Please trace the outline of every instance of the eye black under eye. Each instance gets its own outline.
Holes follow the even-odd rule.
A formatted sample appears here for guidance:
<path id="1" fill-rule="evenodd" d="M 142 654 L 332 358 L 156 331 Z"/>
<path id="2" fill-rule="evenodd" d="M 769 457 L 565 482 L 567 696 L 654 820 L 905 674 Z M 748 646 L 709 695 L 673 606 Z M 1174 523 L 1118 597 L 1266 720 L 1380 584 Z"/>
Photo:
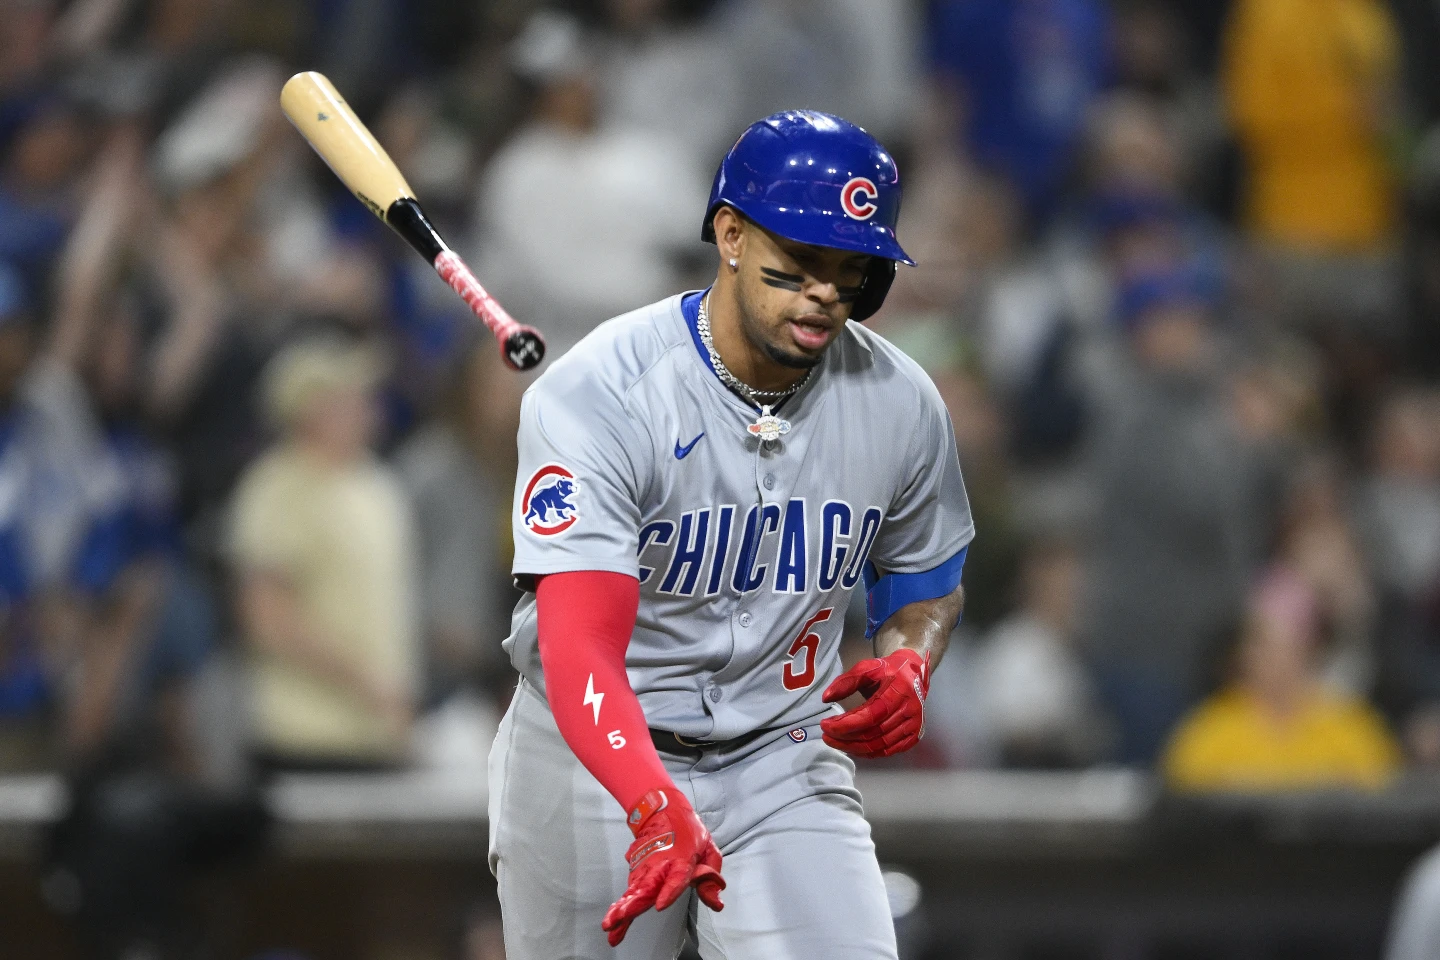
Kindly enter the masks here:
<path id="1" fill-rule="evenodd" d="M 792 292 L 797 292 L 801 290 L 805 279 L 803 275 L 787 273 L 767 267 L 761 267 L 762 282 L 774 287 Z"/>

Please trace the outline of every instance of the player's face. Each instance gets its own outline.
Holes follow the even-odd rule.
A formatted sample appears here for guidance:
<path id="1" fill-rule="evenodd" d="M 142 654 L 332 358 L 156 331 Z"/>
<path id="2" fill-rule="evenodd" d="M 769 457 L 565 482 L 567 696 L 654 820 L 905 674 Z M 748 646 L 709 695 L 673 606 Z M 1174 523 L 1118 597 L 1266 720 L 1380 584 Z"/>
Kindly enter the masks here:
<path id="1" fill-rule="evenodd" d="M 748 224 L 745 262 L 736 288 L 740 316 L 746 337 L 778 364 L 794 368 L 808 368 L 818 363 L 823 352 L 841 333 L 865 274 L 869 256 L 834 249 L 797 243 L 777 236 L 752 223 Z"/>

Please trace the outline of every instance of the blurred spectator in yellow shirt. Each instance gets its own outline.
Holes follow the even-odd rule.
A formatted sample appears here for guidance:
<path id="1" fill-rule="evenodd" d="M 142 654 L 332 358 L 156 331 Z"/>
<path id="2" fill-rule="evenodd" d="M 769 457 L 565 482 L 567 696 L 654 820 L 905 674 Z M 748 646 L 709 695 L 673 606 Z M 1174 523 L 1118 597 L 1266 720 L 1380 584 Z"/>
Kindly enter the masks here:
<path id="1" fill-rule="evenodd" d="M 1163 758 L 1164 777 L 1172 787 L 1184 790 L 1267 790 L 1345 786 L 1380 788 L 1398 771 L 1401 752 L 1378 713 L 1361 699 L 1327 690 L 1319 680 L 1319 605 L 1314 591 L 1296 574 L 1278 568 L 1266 576 L 1251 593 L 1239 645 L 1236 681 L 1203 703 L 1180 725 Z"/>
<path id="2" fill-rule="evenodd" d="M 299 343 L 277 357 L 267 372 L 267 399 L 271 414 L 284 428 L 283 440 L 242 477 L 233 506 L 231 547 L 239 581 L 238 616 L 251 655 L 257 760 L 269 769 L 321 769 L 383 767 L 404 761 L 411 733 L 418 656 L 412 595 L 416 570 L 411 516 L 397 476 L 370 453 L 375 426 L 373 391 L 378 371 L 374 356 L 358 348 L 328 341 Z"/>
<path id="3" fill-rule="evenodd" d="M 1398 227 L 1397 186 L 1385 143 L 1395 117 L 1400 48 L 1395 23 L 1385 5 L 1375 0 L 1238 0 L 1228 22 L 1222 81 L 1230 118 L 1246 164 L 1245 210 L 1250 232 L 1274 256 L 1274 310 L 1307 322 L 1330 320 L 1361 324 L 1369 333 L 1394 316 L 1394 263 L 1388 256 Z"/>
<path id="4" fill-rule="evenodd" d="M 1396 225 L 1395 188 L 1384 150 L 1389 104 L 1397 77 L 1399 46 L 1394 23 L 1384 5 L 1373 0 L 1239 0 L 1231 17 L 1224 85 L 1231 118 L 1249 164 L 1248 216 L 1252 228 L 1263 238 L 1299 248 L 1327 251 L 1366 250 L 1388 242 Z"/>

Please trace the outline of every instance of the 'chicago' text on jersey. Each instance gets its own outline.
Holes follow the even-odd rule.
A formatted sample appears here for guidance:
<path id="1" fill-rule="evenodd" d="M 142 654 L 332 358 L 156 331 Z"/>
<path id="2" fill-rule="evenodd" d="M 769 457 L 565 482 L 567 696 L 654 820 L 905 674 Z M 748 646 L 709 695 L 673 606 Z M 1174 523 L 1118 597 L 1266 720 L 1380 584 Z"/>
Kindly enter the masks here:
<path id="1" fill-rule="evenodd" d="M 813 503 L 804 498 L 792 498 L 786 504 L 764 503 L 743 508 L 733 504 L 715 505 L 685 512 L 676 520 L 660 518 L 643 525 L 638 542 L 640 584 L 655 593 L 685 597 L 716 596 L 727 590 L 738 596 L 765 589 L 780 594 L 804 594 L 814 587 L 823 592 L 856 587 L 885 512 L 878 506 L 855 508 L 841 499 Z"/>

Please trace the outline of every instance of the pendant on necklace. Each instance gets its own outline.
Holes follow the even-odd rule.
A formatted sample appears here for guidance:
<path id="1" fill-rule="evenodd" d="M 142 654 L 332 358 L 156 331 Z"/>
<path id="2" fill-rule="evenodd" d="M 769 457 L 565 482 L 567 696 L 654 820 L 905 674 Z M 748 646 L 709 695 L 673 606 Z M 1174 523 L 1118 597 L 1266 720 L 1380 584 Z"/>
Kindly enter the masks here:
<path id="1" fill-rule="evenodd" d="M 791 423 L 773 414 L 769 405 L 764 405 L 757 420 L 746 428 L 749 433 L 756 436 L 764 443 L 772 443 L 791 430 Z"/>

